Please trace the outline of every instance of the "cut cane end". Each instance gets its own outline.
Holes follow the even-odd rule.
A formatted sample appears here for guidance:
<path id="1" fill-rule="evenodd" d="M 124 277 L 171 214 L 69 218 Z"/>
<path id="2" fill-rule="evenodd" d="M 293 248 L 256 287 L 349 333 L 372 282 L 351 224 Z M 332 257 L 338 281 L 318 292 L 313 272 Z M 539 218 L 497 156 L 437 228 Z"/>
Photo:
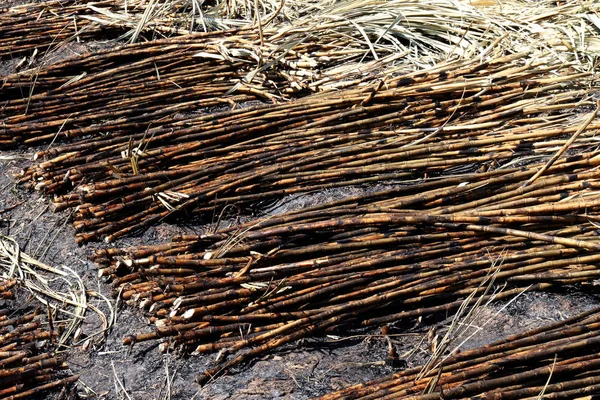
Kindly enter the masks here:
<path id="1" fill-rule="evenodd" d="M 130 346 L 134 345 L 136 341 L 136 337 L 132 335 L 128 335 L 130 336 L 126 336 L 122 341 L 122 344 L 125 346 Z"/>
<path id="2" fill-rule="evenodd" d="M 168 352 L 169 348 L 169 346 L 168 342 L 164 342 L 160 344 L 159 345 L 158 347 L 160 352 L 164 354 Z"/>
<path id="3" fill-rule="evenodd" d="M 200 386 L 204 386 L 210 380 L 210 376 L 204 373 L 200 375 L 199 375 L 196 380 L 196 383 L 200 385 Z"/>
<path id="4" fill-rule="evenodd" d="M 173 305 L 174 310 L 177 310 L 180 306 L 183 300 L 183 298 L 181 297 L 179 297 L 174 300 Z"/>

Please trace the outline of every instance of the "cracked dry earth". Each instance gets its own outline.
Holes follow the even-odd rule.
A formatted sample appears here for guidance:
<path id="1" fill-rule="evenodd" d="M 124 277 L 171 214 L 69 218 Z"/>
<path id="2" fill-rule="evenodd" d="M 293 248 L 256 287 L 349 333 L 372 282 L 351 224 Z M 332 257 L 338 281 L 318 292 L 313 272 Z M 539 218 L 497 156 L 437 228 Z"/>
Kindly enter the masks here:
<path id="1" fill-rule="evenodd" d="M 415 321 L 413 326 L 392 326 L 392 339 L 403 362 L 394 366 L 387 364 L 388 343 L 377 331 L 341 332 L 334 336 L 302 340 L 235 370 L 201 388 L 194 382 L 198 373 L 210 365 L 215 356 L 191 356 L 180 354 L 161 354 L 155 344 L 139 344 L 132 348 L 126 348 L 121 343 L 123 337 L 149 330 L 149 325 L 140 310 L 116 303 L 109 283 L 98 280 L 94 265 L 88 259 L 89 252 L 103 245 L 95 243 L 82 248 L 75 244 L 73 228 L 69 223 L 69 212 L 53 213 L 48 201 L 34 192 L 28 192 L 16 185 L 12 176 L 31 162 L 31 153 L 3 152 L 0 159 L 0 210 L 7 210 L 1 214 L 0 233 L 14 237 L 24 251 L 51 265 L 66 265 L 76 270 L 89 288 L 100 292 L 111 299 L 117 307 L 117 322 L 102 344 L 71 349 L 66 358 L 72 373 L 82 375 L 76 389 L 81 398 L 121 399 L 126 397 L 118 383 L 122 384 L 131 399 L 279 399 L 306 399 L 393 373 L 396 368 L 420 365 L 431 354 L 431 350 L 450 324 L 451 315 L 432 320 Z M 483 345 L 510 335 L 563 319 L 600 304 L 592 286 L 559 293 L 526 293 L 506 303 L 486 305 L 481 311 L 481 326 L 473 327 L 474 336 L 463 346 L 469 348 Z M 163 224 L 148 230 L 140 236 L 128 238 L 114 244 L 121 246 L 160 243 L 175 233 L 201 232 L 202 226 L 175 226 Z M 286 204 L 287 210 L 353 194 L 356 189 L 342 189 L 293 198 Z M 99 323 L 97 316 L 91 313 L 84 325 L 84 333 L 92 333 Z"/>

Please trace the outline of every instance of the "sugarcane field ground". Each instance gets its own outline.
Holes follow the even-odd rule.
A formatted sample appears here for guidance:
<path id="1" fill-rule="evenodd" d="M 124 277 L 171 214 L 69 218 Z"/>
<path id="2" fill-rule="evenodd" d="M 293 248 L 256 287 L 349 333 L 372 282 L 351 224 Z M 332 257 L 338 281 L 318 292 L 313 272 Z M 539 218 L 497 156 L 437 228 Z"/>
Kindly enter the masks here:
<path id="1" fill-rule="evenodd" d="M 134 332 L 143 332 L 149 324 L 137 310 L 121 306 L 118 311 L 117 322 L 102 346 L 84 351 L 77 349 L 70 352 L 67 358 L 70 371 L 81 376 L 77 390 L 83 398 L 121 399 L 126 397 L 121 390 L 115 388 L 115 376 L 122 380 L 131 398 L 166 399 L 166 370 L 172 375 L 171 399 L 302 399 L 314 397 L 358 383 L 385 376 L 399 369 L 389 363 L 388 346 L 378 329 L 352 334 L 302 340 L 261 359 L 200 389 L 194 382 L 199 370 L 206 367 L 210 357 L 182 357 L 172 354 L 163 355 L 151 344 L 139 346 L 129 351 L 120 343 L 123 337 Z M 74 229 L 68 223 L 69 212 L 52 213 L 48 208 L 46 199 L 34 193 L 25 192 L 15 187 L 12 175 L 28 164 L 32 154 L 19 151 L 4 151 L 1 163 L 0 185 L 3 208 L 11 208 L 2 214 L 2 235 L 11 235 L 20 243 L 24 251 L 32 255 L 39 254 L 42 261 L 52 265 L 69 265 L 79 273 L 87 287 L 111 296 L 111 287 L 98 279 L 93 263 L 88 260 L 86 248 L 78 246 L 73 242 Z M 524 294 L 508 307 L 497 314 L 504 304 L 492 305 L 482 310 L 481 318 L 493 317 L 493 323 L 471 339 L 465 347 L 475 347 L 555 321 L 559 321 L 600 304 L 594 291 L 583 293 L 576 288 L 564 291 Z M 394 342 L 407 366 L 414 367 L 425 361 L 431 353 L 431 344 L 434 337 L 449 324 L 448 317 L 442 317 L 400 329 Z M 150 229 L 140 237 L 123 240 L 124 245 L 161 243 L 173 233 L 183 231 L 179 227 L 164 226 Z M 355 194 L 352 190 L 334 192 L 325 192 L 299 199 L 297 207 L 321 203 L 329 199 Z M 22 306 L 9 301 L 2 303 L 3 307 L 36 307 L 35 302 L 25 296 Z M 94 317 L 87 331 L 93 332 L 99 323 Z M 59 392 L 42 395 L 36 398 L 59 398 Z"/>
<path id="2" fill-rule="evenodd" d="M 117 322 L 103 346 L 89 351 L 73 351 L 68 357 L 69 366 L 73 373 L 81 375 L 81 385 L 77 388 L 86 398 L 124 399 L 121 391 L 115 389 L 115 375 L 112 370 L 113 364 L 118 378 L 122 380 L 131 398 L 166 399 L 166 370 L 172 375 L 171 398 L 244 399 L 309 398 L 387 374 L 394 369 L 384 364 L 387 356 L 387 345 L 376 337 L 361 336 L 343 341 L 314 339 L 291 345 L 279 352 L 256 361 L 252 366 L 218 380 L 201 390 L 194 382 L 198 373 L 210 361 L 205 357 L 180 357 L 176 355 L 163 355 L 152 345 L 141 345 L 130 352 L 120 343 L 125 335 L 144 331 L 149 324 L 137 310 L 121 306 L 118 312 Z M 2 204 L 8 207 L 19 206 L 1 215 L 4 222 L 1 233 L 13 235 L 23 247 L 23 251 L 33 254 L 44 254 L 40 259 L 52 265 L 70 264 L 80 274 L 87 286 L 110 296 L 111 286 L 99 281 L 93 264 L 88 259 L 86 250 L 73 242 L 74 229 L 67 224 L 68 212 L 54 213 L 48 210 L 46 201 L 35 194 L 25 193 L 14 187 L 12 174 L 27 164 L 28 155 L 21 152 L 2 152 L 8 157 L 17 159 L 1 161 Z M 553 302 L 548 302 L 555 310 L 547 313 L 541 302 L 528 320 L 522 322 L 528 326 L 539 324 L 542 320 L 559 318 L 576 310 L 588 308 L 594 302 L 591 297 L 558 295 L 568 309 L 557 309 Z M 160 243 L 181 228 L 168 226 L 157 229 L 151 229 L 139 238 L 124 240 L 125 245 Z M 413 350 L 419 343 L 420 337 L 410 335 L 399 340 L 399 347 L 405 351 Z M 428 349 L 425 345 L 415 356 L 412 364 L 423 358 Z M 98 323 L 94 319 L 88 331 L 93 331 Z M 327 194 L 307 201 L 322 201 Z M 35 307 L 35 303 L 26 306 Z"/>
<path id="3" fill-rule="evenodd" d="M 591 399 L 600 397 L 600 109 L 600 3 L 596 1 L 470 0 L 217 0 L 33 1 L 0 1 L 0 400 L 30 399 Z"/>

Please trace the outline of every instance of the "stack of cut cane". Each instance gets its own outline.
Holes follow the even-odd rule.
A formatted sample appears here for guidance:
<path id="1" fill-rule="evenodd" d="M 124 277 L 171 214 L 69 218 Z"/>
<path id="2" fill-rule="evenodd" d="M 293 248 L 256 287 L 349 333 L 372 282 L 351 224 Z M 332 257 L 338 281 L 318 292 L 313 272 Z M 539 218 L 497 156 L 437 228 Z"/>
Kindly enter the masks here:
<path id="1" fill-rule="evenodd" d="M 407 369 L 388 377 L 351 387 L 323 396 L 320 400 L 412 399 L 416 400 L 459 399 L 487 399 L 491 398 L 506 399 L 590 399 L 600 391 L 600 354 L 597 350 L 600 343 L 600 309 L 595 308 L 576 316 L 484 346 L 449 356 L 433 368 L 425 370 L 421 367 Z"/>
<path id="2" fill-rule="evenodd" d="M 18 289 L 17 280 L 9 280 L 0 278 L 0 302 L 4 303 L 0 311 L 0 400 L 26 399 L 49 390 L 61 388 L 65 389 L 78 380 L 79 376 L 70 374 L 62 356 L 55 354 L 53 343 L 60 334 L 61 324 L 48 323 L 45 312 L 19 308 L 14 309 L 8 305 Z"/>

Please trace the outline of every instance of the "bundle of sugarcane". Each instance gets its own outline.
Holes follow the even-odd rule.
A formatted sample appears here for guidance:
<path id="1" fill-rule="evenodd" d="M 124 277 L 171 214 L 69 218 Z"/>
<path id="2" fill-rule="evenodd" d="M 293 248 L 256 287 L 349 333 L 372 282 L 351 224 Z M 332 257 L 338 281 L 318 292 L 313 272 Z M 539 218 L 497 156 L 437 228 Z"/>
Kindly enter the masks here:
<path id="1" fill-rule="evenodd" d="M 106 133 L 123 138 L 143 132 L 151 126 L 162 126 L 166 121 L 184 122 L 193 111 L 212 112 L 215 107 L 230 106 L 256 99 L 276 102 L 281 96 L 300 95 L 306 91 L 319 90 L 322 85 L 335 81 L 334 87 L 344 86 L 344 77 L 351 80 L 346 84 L 355 84 L 362 79 L 354 77 L 365 72 L 354 69 L 323 71 L 361 57 L 360 45 L 352 52 L 352 38 L 333 45 L 316 37 L 309 41 L 294 40 L 294 30 L 278 41 L 271 39 L 262 46 L 257 31 L 230 31 L 196 35 L 131 45 L 84 55 L 37 70 L 7 76 L 1 90 L 6 101 L 0 111 L 3 124 L 0 134 L 0 149 L 21 144 L 31 145 L 57 142 L 89 135 L 102 139 Z M 350 46 L 345 52 L 336 51 L 336 46 Z M 312 89 L 307 82 L 316 80 Z M 398 59 L 397 54 L 385 60 Z M 370 63 L 372 69 L 380 63 Z M 368 72 L 369 64 L 363 65 Z"/>
<path id="2" fill-rule="evenodd" d="M 46 322 L 44 314 L 36 310 L 12 309 L 4 304 L 0 311 L 0 400 L 25 399 L 52 389 L 66 388 L 79 379 L 78 375 L 73 375 L 66 371 L 67 366 L 62 357 L 53 353 L 54 344 L 60 335 L 63 324 L 59 323 L 53 324 L 51 319 L 49 326 Z M 0 277 L 0 301 L 4 303 L 14 297 L 17 280 L 7 280 Z"/>
<path id="3" fill-rule="evenodd" d="M 22 251 L 14 239 L 0 234 L 0 399 L 5 400 L 24 399 L 53 388 L 68 387 L 79 378 L 66 370 L 67 366 L 61 353 L 76 346 L 89 347 L 102 342 L 104 333 L 112 326 L 114 315 L 109 301 L 92 290 L 86 290 L 80 277 L 70 268 L 66 266 L 55 268 L 40 262 Z M 103 326 L 97 330 L 95 324 L 84 326 L 83 322 L 89 309 L 97 314 Z M 107 306 L 102 306 L 89 301 L 98 296 Z M 101 309 L 110 308 L 111 317 L 107 318 Z M 87 331 L 91 327 L 96 331 Z"/>
<path id="4" fill-rule="evenodd" d="M 525 167 L 509 167 L 430 179 L 262 219 L 198 236 L 177 237 L 172 243 L 158 246 L 102 250 L 93 257 L 101 266 L 100 275 L 111 277 L 117 293 L 146 310 L 156 327 L 152 332 L 126 338 L 125 345 L 147 340 L 164 340 L 163 349 L 173 346 L 201 353 L 216 352 L 235 355 L 200 376 L 201 383 L 241 362 L 295 340 L 312 335 L 383 324 L 457 310 L 473 292 L 485 300 L 507 298 L 526 290 L 540 290 L 587 281 L 600 276 L 596 216 L 600 203 L 598 195 L 600 158 L 593 151 L 556 159 L 553 163 L 537 161 Z M 492 278 L 495 285 L 507 285 L 500 293 L 490 293 Z"/>
<path id="5" fill-rule="evenodd" d="M 544 157 L 554 153 L 558 138 L 577 132 L 581 122 L 574 121 L 561 110 L 588 105 L 588 73 L 576 73 L 553 64 L 535 65 L 521 63 L 525 54 L 497 58 L 489 62 L 465 61 L 447 63 L 426 71 L 402 75 L 363 89 L 349 89 L 333 94 L 316 94 L 294 102 L 227 111 L 163 125 L 133 136 L 108 135 L 38 153 L 38 157 L 54 157 L 24 171 L 21 180 L 49 194 L 69 193 L 54 198 L 58 210 L 77 206 L 74 220 L 80 243 L 103 237 L 109 241 L 167 218 L 182 215 L 206 216 L 228 204 L 243 206 L 296 193 L 335 187 L 393 180 L 414 180 L 442 173 L 450 168 L 489 168 L 523 157 Z M 586 148 L 600 125 L 594 122 L 585 124 L 575 147 Z"/>
<path id="6" fill-rule="evenodd" d="M 78 0 L 59 1 L 55 0 L 16 5 L 0 12 L 0 58 L 11 58 L 30 54 L 29 66 L 38 58 L 43 62 L 48 63 L 47 52 L 57 49 L 70 42 L 104 41 L 113 39 L 133 42 L 177 35 L 187 35 L 203 28 L 212 30 L 228 28 L 214 6 L 203 5 L 197 8 L 195 3 L 189 5 L 184 1 L 172 1 L 161 3 L 153 1 L 129 1 L 125 2 L 106 0 L 91 3 Z M 197 16 L 203 17 L 200 23 L 194 21 Z M 242 19 L 235 25 L 244 26 Z M 245 25 L 251 24 L 253 20 L 248 20 Z"/>
<path id="7" fill-rule="evenodd" d="M 0 58 L 12 58 L 25 55 L 32 56 L 28 62 L 29 66 L 37 57 L 46 63 L 45 52 L 57 49 L 70 42 L 106 41 L 112 39 L 123 41 L 135 42 L 178 35 L 188 35 L 197 31 L 207 31 L 224 30 L 246 26 L 257 26 L 257 17 L 261 19 L 261 23 L 270 19 L 280 21 L 283 17 L 294 20 L 323 9 L 327 5 L 324 1 L 303 2 L 261 3 L 259 8 L 250 7 L 246 4 L 226 4 L 222 2 L 212 3 L 207 2 L 169 1 L 164 2 L 139 0 L 125 2 L 110 0 L 104 0 L 91 3 L 78 0 L 59 1 L 55 0 L 48 0 L 40 2 L 21 4 L 0 10 Z"/>
<path id="8" fill-rule="evenodd" d="M 597 350 L 600 342 L 600 309 L 596 308 L 579 315 L 484 346 L 448 355 L 433 365 L 407 369 L 385 378 L 352 387 L 323 396 L 319 400 L 398 399 L 424 400 L 445 399 L 576 399 L 589 399 L 600 391 L 600 354 Z"/>
<path id="9" fill-rule="evenodd" d="M 42 59 L 45 52 L 61 46 L 70 41 L 84 41 L 102 39 L 115 38 L 124 33 L 122 28 L 114 25 L 106 26 L 93 22 L 87 18 L 82 18 L 83 15 L 90 12 L 89 5 L 76 0 L 63 1 L 51 0 L 14 6 L 0 13 L 0 58 L 7 59 L 27 55 L 32 56 L 27 64 L 33 63 L 36 58 Z M 110 10 L 120 7 L 124 3 L 111 0 L 96 2 L 96 7 L 102 7 Z M 23 59 L 23 63 L 28 61 Z"/>
<path id="10" fill-rule="evenodd" d="M 385 56 L 393 55 L 385 64 L 396 61 L 402 68 L 427 66 L 457 55 L 485 59 L 497 48 L 505 49 L 504 43 L 530 41 L 533 57 L 540 59 L 539 49 L 549 47 L 558 52 L 556 43 L 549 44 L 539 33 L 541 18 L 517 32 L 507 33 L 517 28 L 517 22 L 495 14 L 486 14 L 464 3 L 457 11 L 455 2 L 388 1 L 383 2 L 357 1 L 325 7 L 316 14 L 294 20 L 291 24 L 275 27 L 269 25 L 280 10 L 276 10 L 256 23 L 231 30 L 205 33 L 135 44 L 95 54 L 85 54 L 67 61 L 6 76 L 0 92 L 5 102 L 0 112 L 3 122 L 0 134 L 0 148 L 24 144 L 48 143 L 88 135 L 114 133 L 122 136 L 139 133 L 167 116 L 257 98 L 272 101 L 313 91 L 329 90 L 370 80 L 362 62 L 367 58 L 384 61 Z M 570 9 L 553 8 L 543 15 L 551 22 L 559 18 L 576 18 L 585 31 L 571 36 L 568 28 L 555 30 L 561 34 L 582 39 L 553 59 L 565 62 L 575 61 L 578 68 L 587 68 L 586 57 L 595 55 L 585 33 L 594 28 L 576 6 L 569 4 Z M 383 76 L 392 71 L 379 71 Z"/>

